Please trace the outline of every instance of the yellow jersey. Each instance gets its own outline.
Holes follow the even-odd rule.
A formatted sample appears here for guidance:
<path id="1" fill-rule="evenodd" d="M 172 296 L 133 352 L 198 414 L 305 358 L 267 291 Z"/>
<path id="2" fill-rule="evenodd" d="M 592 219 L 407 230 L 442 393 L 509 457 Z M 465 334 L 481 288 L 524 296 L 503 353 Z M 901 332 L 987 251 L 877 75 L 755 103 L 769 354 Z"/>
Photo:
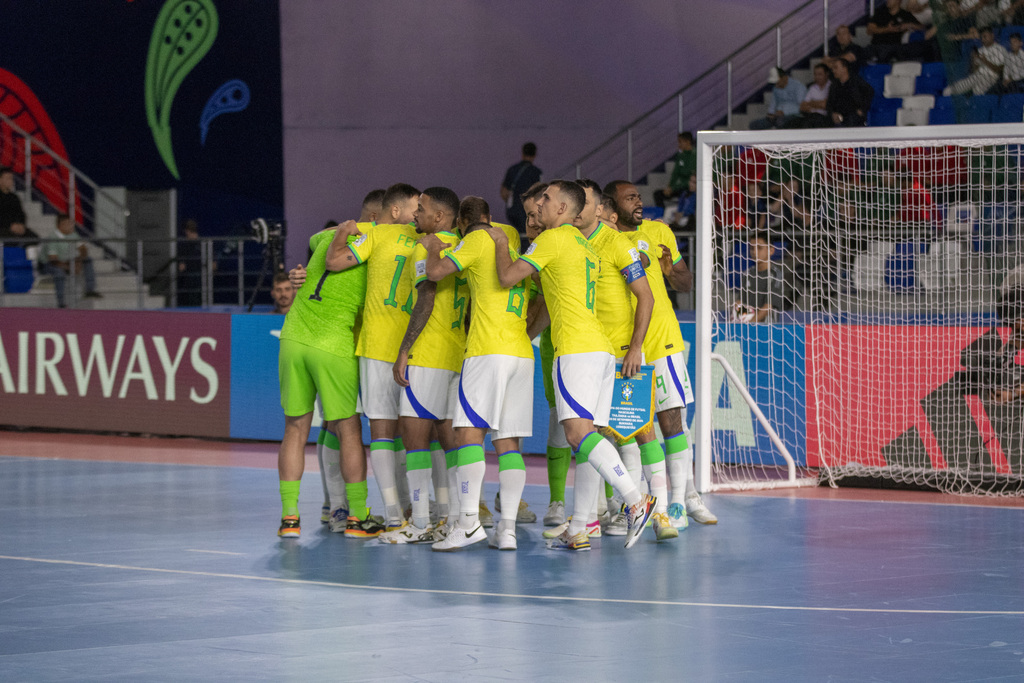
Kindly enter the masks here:
<path id="1" fill-rule="evenodd" d="M 362 322 L 355 355 L 386 362 L 394 363 L 407 327 L 413 303 L 412 290 L 413 252 L 420 236 L 409 224 L 380 224 L 372 227 L 349 246 L 358 263 L 367 263 L 367 277 L 366 296 Z"/>
<path id="2" fill-rule="evenodd" d="M 635 298 L 631 294 L 627 284 L 646 276 L 636 246 L 614 228 L 601 222 L 588 240 L 601 259 L 601 267 L 596 290 L 596 314 L 611 344 L 616 358 L 622 358 L 629 348 L 634 326 Z"/>
<path id="3" fill-rule="evenodd" d="M 654 305 L 650 322 L 643 346 L 645 362 L 650 363 L 684 349 L 680 326 L 669 298 L 665 282 L 657 256 L 662 251 L 657 245 L 665 242 L 657 242 L 643 232 L 637 231 L 620 232 L 635 246 L 638 252 L 647 256 L 649 260 L 646 270 L 650 287 L 654 298 Z"/>
<path id="4" fill-rule="evenodd" d="M 552 340 L 555 358 L 563 355 L 594 352 L 614 352 L 596 313 L 597 280 L 601 269 L 601 258 L 587 239 L 572 225 L 564 224 L 556 228 L 546 230 L 539 235 L 521 257 L 541 273 L 541 287 L 551 320 Z"/>
<path id="5" fill-rule="evenodd" d="M 468 333 L 465 357 L 488 355 L 505 355 L 526 358 L 534 358 L 533 348 L 526 332 L 528 278 L 509 288 L 502 287 L 498 279 L 495 258 L 495 242 L 485 230 L 479 229 L 468 235 L 454 247 L 442 251 L 442 257 L 450 259 L 468 282 L 469 290 L 472 300 L 472 318 Z M 516 256 L 510 249 L 510 254 L 514 260 Z"/>
<path id="6" fill-rule="evenodd" d="M 508 243 L 511 250 L 517 255 L 521 253 L 521 236 L 516 228 L 507 224 L 492 222 L 491 226 L 501 228 L 505 233 L 508 239 Z"/>
<path id="7" fill-rule="evenodd" d="M 437 283 L 433 307 L 431 314 L 409 353 L 409 365 L 450 370 L 456 372 L 460 371 L 466 346 L 465 318 L 470 298 L 468 280 L 455 272 Z M 413 293 L 414 303 L 418 295 L 417 286 L 428 279 L 426 275 L 427 249 L 419 242 L 413 251 Z M 442 231 L 435 234 L 449 248 L 460 242 L 458 236 L 451 232 Z"/>
<path id="8" fill-rule="evenodd" d="M 659 244 L 666 246 L 671 256 L 673 265 L 679 262 L 681 258 L 675 235 L 667 224 L 661 221 L 653 220 L 643 220 L 636 231 L 645 234 L 652 240 L 652 247 L 656 248 Z M 654 249 L 654 253 L 661 255 L 663 249 Z"/>

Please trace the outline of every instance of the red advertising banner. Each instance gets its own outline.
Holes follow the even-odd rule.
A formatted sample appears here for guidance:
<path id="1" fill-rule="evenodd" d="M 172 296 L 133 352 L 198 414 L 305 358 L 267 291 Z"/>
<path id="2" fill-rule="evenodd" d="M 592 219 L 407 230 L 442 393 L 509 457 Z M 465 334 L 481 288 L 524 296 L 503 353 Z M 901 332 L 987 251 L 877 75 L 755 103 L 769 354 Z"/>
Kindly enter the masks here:
<path id="1" fill-rule="evenodd" d="M 1008 331 L 985 327 L 810 325 L 806 329 L 807 397 L 807 465 L 814 467 L 825 463 L 835 466 L 857 463 L 869 466 L 885 466 L 887 452 L 917 451 L 921 467 L 944 468 L 965 456 L 965 450 L 984 451 L 998 471 L 1007 471 L 1006 456 L 1012 449 L 1018 459 L 1019 424 L 1017 403 L 1007 409 L 989 399 L 997 385 L 964 366 L 965 352 L 988 340 L 998 348 Z"/>
<path id="2" fill-rule="evenodd" d="M 73 311 L 0 308 L 0 424 L 106 431 L 228 437 L 230 416 L 231 315 L 127 311 Z"/>

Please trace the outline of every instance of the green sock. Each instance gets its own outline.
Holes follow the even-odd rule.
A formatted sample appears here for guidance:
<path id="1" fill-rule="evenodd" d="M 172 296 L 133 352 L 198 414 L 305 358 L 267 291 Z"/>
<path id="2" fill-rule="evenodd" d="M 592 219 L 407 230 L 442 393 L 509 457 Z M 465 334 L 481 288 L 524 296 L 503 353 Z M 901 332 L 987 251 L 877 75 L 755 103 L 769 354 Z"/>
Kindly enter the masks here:
<path id="1" fill-rule="evenodd" d="M 458 466 L 458 455 L 459 449 L 455 448 L 445 452 L 445 456 L 447 468 L 450 469 Z"/>
<path id="2" fill-rule="evenodd" d="M 279 484 L 280 495 L 282 504 L 282 517 L 287 516 L 298 516 L 298 501 L 300 485 L 300 481 L 280 481 Z"/>
<path id="3" fill-rule="evenodd" d="M 356 517 L 361 520 L 365 520 L 369 513 L 366 503 L 368 493 L 367 480 L 345 484 L 346 495 L 349 505 L 349 515 Z"/>
<path id="4" fill-rule="evenodd" d="M 568 471 L 571 463 L 571 449 L 547 446 L 547 466 L 551 501 L 565 501 L 565 489 Z"/>
<path id="5" fill-rule="evenodd" d="M 614 488 L 609 483 L 605 482 L 604 484 L 605 492 L 605 498 L 610 499 L 615 495 Z"/>
<path id="6" fill-rule="evenodd" d="M 665 455 L 658 440 L 654 440 L 640 445 L 641 457 L 641 461 L 642 465 L 651 465 L 665 461 Z"/>

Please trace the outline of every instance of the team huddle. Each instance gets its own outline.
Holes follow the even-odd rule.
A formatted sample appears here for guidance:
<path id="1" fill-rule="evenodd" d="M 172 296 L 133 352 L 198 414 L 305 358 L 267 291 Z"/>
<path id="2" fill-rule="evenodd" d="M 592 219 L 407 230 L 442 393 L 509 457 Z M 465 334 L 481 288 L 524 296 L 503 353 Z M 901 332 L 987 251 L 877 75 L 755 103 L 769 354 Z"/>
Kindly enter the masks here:
<path id="1" fill-rule="evenodd" d="M 300 288 L 282 327 L 279 372 L 286 428 L 279 456 L 282 515 L 279 537 L 299 537 L 298 492 L 315 404 L 319 397 L 325 424 L 318 445 L 325 498 L 322 520 L 332 531 L 391 544 L 430 544 L 434 551 L 455 551 L 485 540 L 500 551 L 517 549 L 516 524 L 537 519 L 521 499 L 527 475 L 519 441 L 533 433 L 534 338 L 538 337 L 545 392 L 549 408 L 548 470 L 551 499 L 544 521 L 549 549 L 589 550 L 591 536 L 621 535 L 629 549 L 649 524 L 660 542 L 677 537 L 689 517 L 705 525 L 718 522 L 695 490 L 685 408 L 693 399 L 685 364 L 682 335 L 665 285 L 688 292 L 693 281 L 667 224 L 643 219 L 640 195 L 631 182 L 555 181 L 533 185 L 522 197 L 530 246 L 520 253 L 520 235 L 513 227 L 492 222 L 487 203 L 477 196 L 460 199 L 450 188 L 432 187 L 421 192 L 404 183 L 367 195 L 360 219 L 324 229 L 310 238 L 310 262 L 288 274 Z M 664 449 L 651 426 L 625 441 L 608 429 L 616 373 L 631 378 L 644 364 L 654 367 L 654 410 L 664 438 Z M 498 458 L 499 493 L 494 505 L 501 516 L 489 537 L 490 512 L 481 500 L 485 471 L 484 438 L 489 435 Z M 370 515 L 360 413 L 370 420 L 370 459 L 385 508 L 383 517 Z M 572 514 L 566 518 L 565 487 L 572 455 L 576 460 Z"/>

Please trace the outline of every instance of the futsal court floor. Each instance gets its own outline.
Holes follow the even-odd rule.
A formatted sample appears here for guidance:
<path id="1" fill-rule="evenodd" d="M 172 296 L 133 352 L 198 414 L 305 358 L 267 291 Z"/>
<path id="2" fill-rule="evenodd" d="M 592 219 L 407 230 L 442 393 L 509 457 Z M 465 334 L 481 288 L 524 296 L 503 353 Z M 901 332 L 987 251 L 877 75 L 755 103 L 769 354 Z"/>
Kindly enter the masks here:
<path id="1" fill-rule="evenodd" d="M 545 549 L 539 523 L 518 526 L 519 551 L 502 553 L 480 544 L 459 553 L 435 553 L 423 546 L 390 546 L 333 535 L 319 524 L 322 491 L 311 448 L 300 500 L 302 539 L 280 541 L 275 445 L 0 431 L 0 681 L 696 681 L 1022 681 L 1024 671 L 1024 502 L 872 490 L 816 489 L 705 496 L 720 522 L 717 526 L 692 525 L 674 541 L 656 543 L 650 530 L 628 551 L 613 537 L 596 538 L 591 552 L 569 553 Z M 525 500 L 541 517 L 548 501 L 543 458 L 529 458 Z M 489 470 L 485 499 L 494 502 L 497 468 Z M 379 495 L 371 481 L 371 502 L 380 510 Z"/>

